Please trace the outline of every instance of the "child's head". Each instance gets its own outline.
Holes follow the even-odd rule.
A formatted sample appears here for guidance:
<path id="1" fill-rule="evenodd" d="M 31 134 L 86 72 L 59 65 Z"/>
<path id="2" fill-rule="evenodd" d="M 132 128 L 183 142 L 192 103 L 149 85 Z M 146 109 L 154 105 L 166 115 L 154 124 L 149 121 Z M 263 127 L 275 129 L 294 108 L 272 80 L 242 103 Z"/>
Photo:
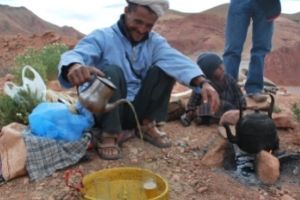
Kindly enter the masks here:
<path id="1" fill-rule="evenodd" d="M 207 78 L 211 80 L 220 80 L 222 79 L 224 75 L 223 62 L 221 58 L 217 55 L 213 53 L 207 52 L 199 55 L 199 56 L 197 59 L 197 63 Z"/>

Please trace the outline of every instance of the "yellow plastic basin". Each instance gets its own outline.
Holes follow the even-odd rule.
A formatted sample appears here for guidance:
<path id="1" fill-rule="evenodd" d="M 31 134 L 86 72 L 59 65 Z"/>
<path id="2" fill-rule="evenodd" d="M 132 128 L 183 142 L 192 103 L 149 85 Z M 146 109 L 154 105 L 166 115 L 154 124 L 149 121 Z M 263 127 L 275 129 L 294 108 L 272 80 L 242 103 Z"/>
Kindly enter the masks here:
<path id="1" fill-rule="evenodd" d="M 84 199 L 89 200 L 97 200 L 99 197 L 99 193 L 106 193 L 102 199 L 119 200 L 168 200 L 169 187 L 167 181 L 163 179 L 160 175 L 156 174 L 149 170 L 140 168 L 128 167 L 121 167 L 119 168 L 113 168 L 101 170 L 87 175 L 83 178 L 83 189 L 80 191 L 83 193 Z M 151 197 L 149 197 L 149 190 L 145 191 L 143 185 L 146 179 L 150 179 L 155 182 L 156 188 L 154 192 L 155 193 L 151 192 Z M 97 180 L 105 181 L 104 185 Z"/>

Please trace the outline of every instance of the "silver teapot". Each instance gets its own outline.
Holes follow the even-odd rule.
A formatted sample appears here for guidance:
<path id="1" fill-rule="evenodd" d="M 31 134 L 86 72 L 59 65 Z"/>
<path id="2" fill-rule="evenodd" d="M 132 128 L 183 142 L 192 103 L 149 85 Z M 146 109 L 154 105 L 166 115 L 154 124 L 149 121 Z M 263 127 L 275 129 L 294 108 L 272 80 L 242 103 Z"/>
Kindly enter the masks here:
<path id="1" fill-rule="evenodd" d="M 91 112 L 94 113 L 101 113 L 108 112 L 117 107 L 118 105 L 128 101 L 125 99 L 120 99 L 113 103 L 108 103 L 109 100 L 112 96 L 115 90 L 117 89 L 115 85 L 109 80 L 103 77 L 97 76 L 88 84 L 88 86 L 82 90 L 80 92 L 78 88 L 77 89 L 78 97 L 81 104 Z"/>

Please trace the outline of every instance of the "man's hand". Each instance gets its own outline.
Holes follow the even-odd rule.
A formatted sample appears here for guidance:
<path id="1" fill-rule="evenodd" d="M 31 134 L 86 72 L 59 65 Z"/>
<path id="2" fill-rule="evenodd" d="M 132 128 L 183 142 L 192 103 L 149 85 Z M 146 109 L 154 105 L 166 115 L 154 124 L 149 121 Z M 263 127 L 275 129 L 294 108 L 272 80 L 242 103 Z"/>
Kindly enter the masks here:
<path id="1" fill-rule="evenodd" d="M 211 107 L 212 112 L 215 113 L 218 111 L 220 102 L 219 96 L 216 90 L 207 82 L 204 82 L 202 86 L 201 95 L 204 103 L 210 102 L 209 103 Z"/>
<path id="2" fill-rule="evenodd" d="M 92 79 L 93 75 L 104 76 L 106 75 L 101 71 L 98 69 L 94 67 L 83 66 L 83 65 L 76 63 L 71 66 L 68 71 L 67 76 L 68 81 L 74 86 L 78 86 L 85 82 L 89 81 Z"/>

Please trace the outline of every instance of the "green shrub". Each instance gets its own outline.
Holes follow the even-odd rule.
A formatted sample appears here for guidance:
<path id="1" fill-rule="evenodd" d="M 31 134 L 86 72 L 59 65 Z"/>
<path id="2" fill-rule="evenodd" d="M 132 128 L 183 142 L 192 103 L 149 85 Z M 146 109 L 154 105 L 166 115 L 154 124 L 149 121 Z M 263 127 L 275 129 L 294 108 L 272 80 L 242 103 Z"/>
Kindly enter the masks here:
<path id="1" fill-rule="evenodd" d="M 37 105 L 42 102 L 42 99 L 37 98 L 36 95 L 29 91 L 23 90 L 25 91 L 20 91 L 17 98 L 12 99 L 12 98 L 4 94 L 0 94 L 0 127 L 2 127 L 12 122 L 18 122 L 27 125 L 28 123 L 28 116 Z"/>
<path id="2" fill-rule="evenodd" d="M 17 56 L 15 60 L 16 65 L 16 69 L 15 67 L 12 72 L 15 76 L 16 77 L 16 81 L 19 85 L 21 82 L 21 77 L 22 69 L 25 65 L 29 65 L 33 67 L 41 76 L 45 82 L 52 80 L 57 79 L 58 70 L 57 69 L 58 64 L 62 53 L 68 50 L 68 48 L 65 44 L 61 44 L 55 43 L 56 44 L 51 44 L 47 45 L 43 48 L 38 50 L 30 48 L 26 50 L 24 54 L 20 55 Z M 32 74 L 29 74 L 28 77 L 32 77 Z"/>
<path id="3" fill-rule="evenodd" d="M 282 109 L 279 107 L 275 105 L 273 109 L 274 114 L 275 113 L 279 113 L 282 112 Z"/>
<path id="4" fill-rule="evenodd" d="M 294 105 L 293 103 L 292 110 L 297 120 L 300 121 L 300 106 L 299 105 L 295 103 Z"/>

